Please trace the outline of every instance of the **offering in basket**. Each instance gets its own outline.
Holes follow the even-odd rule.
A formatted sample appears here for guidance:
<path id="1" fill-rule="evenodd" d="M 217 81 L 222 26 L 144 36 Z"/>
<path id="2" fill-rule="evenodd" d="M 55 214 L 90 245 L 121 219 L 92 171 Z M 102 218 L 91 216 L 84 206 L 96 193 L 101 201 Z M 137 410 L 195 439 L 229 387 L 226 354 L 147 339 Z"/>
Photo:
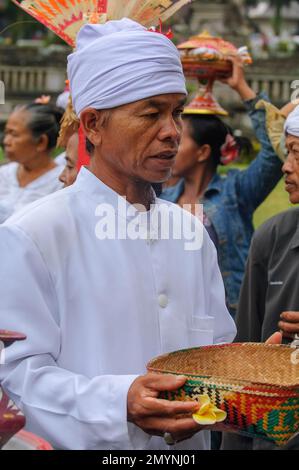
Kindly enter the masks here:
<path id="1" fill-rule="evenodd" d="M 299 366 L 293 363 L 291 356 L 293 351 L 290 347 L 281 345 L 270 345 L 254 343 L 235 344 L 208 346 L 178 351 L 155 358 L 148 365 L 148 370 L 156 373 L 185 375 L 187 380 L 184 386 L 177 391 L 163 393 L 160 397 L 172 400 L 197 400 L 201 406 L 210 407 L 219 414 L 224 413 L 218 421 L 222 421 L 223 428 L 228 431 L 237 432 L 253 437 L 263 438 L 273 442 L 281 447 L 299 432 Z"/>
<path id="2" fill-rule="evenodd" d="M 21 429 L 25 426 L 25 419 L 24 415 L 20 412 L 12 400 L 10 400 L 4 392 L 0 386 L 0 450 L 8 440 Z M 0 330 L 0 345 L 7 347 L 9 346 L 15 341 L 23 340 L 27 337 L 21 334 L 4 330 Z M 3 349 L 0 347 L 0 358 L 4 357 Z"/>
<path id="3" fill-rule="evenodd" d="M 184 72 L 187 78 L 198 79 L 200 85 L 200 89 L 196 97 L 185 110 L 185 114 L 213 114 L 226 115 L 228 114 L 219 104 L 213 95 L 212 89 L 215 80 L 229 78 L 232 73 L 232 63 L 227 59 L 231 56 L 240 56 L 244 64 L 251 64 L 252 60 L 246 47 L 238 49 L 231 43 L 220 38 L 211 36 L 208 32 L 203 32 L 202 34 L 192 37 L 186 42 L 179 45 L 178 48 L 181 52 L 181 56 Z"/>

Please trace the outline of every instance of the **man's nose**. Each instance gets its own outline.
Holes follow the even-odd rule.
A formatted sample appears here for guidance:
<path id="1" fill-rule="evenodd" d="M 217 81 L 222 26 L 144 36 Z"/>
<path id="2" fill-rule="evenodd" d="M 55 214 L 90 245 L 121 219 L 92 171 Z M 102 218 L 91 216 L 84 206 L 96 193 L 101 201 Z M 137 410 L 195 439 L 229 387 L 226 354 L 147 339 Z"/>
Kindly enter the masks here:
<path id="1" fill-rule="evenodd" d="M 10 140 L 11 140 L 9 135 L 5 135 L 3 141 L 3 143 L 5 146 L 9 144 Z"/>
<path id="2" fill-rule="evenodd" d="M 160 132 L 160 138 L 161 140 L 165 140 L 167 139 L 179 143 L 181 135 L 182 129 L 182 127 L 172 116 L 167 119 L 164 122 Z"/>
<path id="3" fill-rule="evenodd" d="M 288 174 L 293 172 L 293 159 L 291 155 L 289 154 L 283 165 L 282 169 L 283 173 Z"/>

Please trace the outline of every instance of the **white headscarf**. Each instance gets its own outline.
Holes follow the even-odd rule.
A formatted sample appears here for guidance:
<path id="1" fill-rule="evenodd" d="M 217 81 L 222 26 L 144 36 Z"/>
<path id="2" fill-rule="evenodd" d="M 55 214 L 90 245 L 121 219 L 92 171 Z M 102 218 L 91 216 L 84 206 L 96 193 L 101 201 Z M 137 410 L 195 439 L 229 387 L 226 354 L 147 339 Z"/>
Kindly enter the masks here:
<path id="1" fill-rule="evenodd" d="M 91 107 L 97 109 L 109 109 L 161 94 L 176 93 L 187 94 L 183 72 L 179 53 L 173 43 L 164 35 L 149 31 L 138 23 L 126 18 L 119 21 L 110 21 L 103 25 L 86 25 L 81 28 L 77 38 L 77 50 L 68 57 L 68 75 L 74 107 L 78 117 L 84 108 Z"/>
<path id="2" fill-rule="evenodd" d="M 299 137 L 299 104 L 288 116 L 285 123 L 284 128 L 285 134 L 291 135 L 297 137 Z"/>

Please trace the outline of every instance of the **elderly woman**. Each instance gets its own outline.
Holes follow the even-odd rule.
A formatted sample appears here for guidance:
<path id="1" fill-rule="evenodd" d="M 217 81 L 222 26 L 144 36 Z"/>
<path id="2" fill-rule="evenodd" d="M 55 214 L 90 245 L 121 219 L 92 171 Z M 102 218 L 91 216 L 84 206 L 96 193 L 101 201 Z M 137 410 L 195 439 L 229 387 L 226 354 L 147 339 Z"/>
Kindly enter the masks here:
<path id="1" fill-rule="evenodd" d="M 26 205 L 61 188 L 62 185 L 58 178 L 61 170 L 50 155 L 56 145 L 62 114 L 59 108 L 48 105 L 33 103 L 15 109 L 9 118 L 5 128 L 4 141 L 5 156 L 11 161 L 0 168 L 0 223 L 4 222 L 8 217 Z"/>

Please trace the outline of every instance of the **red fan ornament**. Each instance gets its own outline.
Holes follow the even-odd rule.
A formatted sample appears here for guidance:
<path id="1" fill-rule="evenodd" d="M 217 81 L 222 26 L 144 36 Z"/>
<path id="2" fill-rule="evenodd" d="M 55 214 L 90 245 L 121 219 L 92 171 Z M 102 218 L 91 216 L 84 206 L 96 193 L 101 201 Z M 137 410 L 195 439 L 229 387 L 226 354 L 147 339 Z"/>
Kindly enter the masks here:
<path id="1" fill-rule="evenodd" d="M 171 40 L 173 31 L 169 30 L 166 34 L 162 30 L 162 22 L 164 22 L 186 4 L 192 0 L 11 0 L 15 4 L 49 29 L 75 49 L 77 33 L 84 24 L 99 24 L 104 23 L 109 20 L 118 20 L 125 17 L 130 18 L 149 28 L 153 32 L 164 34 Z M 77 167 L 78 168 L 89 163 L 89 157 L 85 149 L 85 137 L 80 125 L 79 134 L 79 153 Z"/>

